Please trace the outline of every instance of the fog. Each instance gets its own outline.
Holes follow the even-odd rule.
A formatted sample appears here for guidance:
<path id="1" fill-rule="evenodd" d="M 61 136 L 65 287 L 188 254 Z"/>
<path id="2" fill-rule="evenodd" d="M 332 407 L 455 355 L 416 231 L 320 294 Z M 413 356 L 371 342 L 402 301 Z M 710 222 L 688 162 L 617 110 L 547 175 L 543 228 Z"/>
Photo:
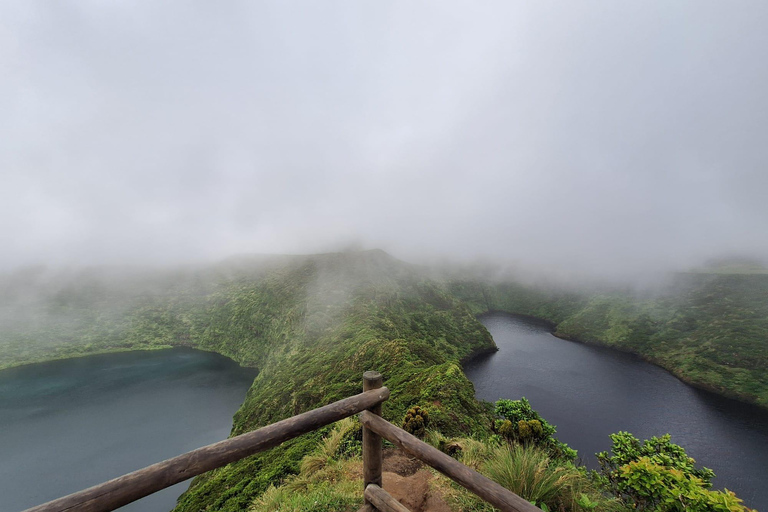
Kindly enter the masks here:
<path id="1" fill-rule="evenodd" d="M 348 247 L 381 248 L 409 261 L 489 259 L 564 270 L 615 273 L 679 269 L 728 255 L 768 256 L 768 94 L 768 3 L 755 1 L 533 2 L 51 2 L 20 0 L 0 3 L 0 270 L 26 265 L 163 264 L 208 261 L 245 253 L 309 253 Z"/>

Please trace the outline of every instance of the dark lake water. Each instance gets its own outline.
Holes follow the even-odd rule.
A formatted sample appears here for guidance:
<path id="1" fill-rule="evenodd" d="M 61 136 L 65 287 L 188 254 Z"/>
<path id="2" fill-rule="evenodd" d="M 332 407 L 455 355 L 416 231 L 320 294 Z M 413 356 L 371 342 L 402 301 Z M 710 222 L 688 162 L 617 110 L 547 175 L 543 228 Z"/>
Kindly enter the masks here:
<path id="1" fill-rule="evenodd" d="M 32 365 L 0 371 L 0 511 L 15 512 L 67 494 L 228 437 L 233 417 L 257 372 L 216 354 L 188 349 L 107 354 Z M 119 509 L 126 512 L 167 512 L 175 506 L 175 499 L 189 486 L 187 481 Z"/>
<path id="2" fill-rule="evenodd" d="M 504 314 L 492 314 L 481 319 L 492 335 L 500 351 L 467 364 L 464 372 L 475 385 L 477 398 L 489 401 L 526 397 L 542 416 L 557 426 L 557 437 L 577 450 L 589 467 L 597 468 L 595 452 L 611 449 L 608 434 L 623 430 L 631 432 L 641 439 L 670 432 L 673 442 L 682 446 L 700 464 L 715 471 L 714 488 L 733 490 L 750 507 L 768 511 L 768 411 L 731 400 L 686 385 L 667 372 L 632 355 L 605 348 L 570 342 L 554 337 L 547 326 L 537 322 Z"/>

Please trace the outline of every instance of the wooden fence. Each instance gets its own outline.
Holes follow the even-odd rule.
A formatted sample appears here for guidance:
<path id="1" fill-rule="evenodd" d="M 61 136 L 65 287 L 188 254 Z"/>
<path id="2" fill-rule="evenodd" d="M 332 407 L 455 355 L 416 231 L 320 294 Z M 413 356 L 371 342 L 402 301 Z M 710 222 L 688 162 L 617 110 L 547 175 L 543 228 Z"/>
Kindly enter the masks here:
<path id="1" fill-rule="evenodd" d="M 541 512 L 538 508 L 505 488 L 381 418 L 382 403 L 389 398 L 390 392 L 383 384 L 381 373 L 369 371 L 363 375 L 363 392 L 319 408 L 226 440 L 206 446 L 72 494 L 29 509 L 24 512 L 108 512 L 175 484 L 278 445 L 286 441 L 358 413 L 363 427 L 363 468 L 364 490 L 361 496 L 365 502 L 359 512 L 407 512 L 409 511 L 382 488 L 382 438 L 391 442 L 407 453 L 434 468 L 504 512 Z"/>

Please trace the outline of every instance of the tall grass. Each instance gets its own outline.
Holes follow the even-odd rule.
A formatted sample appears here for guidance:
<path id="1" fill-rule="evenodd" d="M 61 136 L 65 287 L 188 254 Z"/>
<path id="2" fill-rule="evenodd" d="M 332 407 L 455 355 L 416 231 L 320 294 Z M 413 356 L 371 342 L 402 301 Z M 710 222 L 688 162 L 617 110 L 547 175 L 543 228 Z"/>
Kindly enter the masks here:
<path id="1" fill-rule="evenodd" d="M 469 438 L 448 438 L 438 431 L 434 430 L 427 430 L 424 439 L 425 442 L 447 454 L 457 458 L 464 464 L 472 468 L 477 470 L 486 459 L 491 448 L 489 443 Z"/>
<path id="2" fill-rule="evenodd" d="M 300 473 L 288 477 L 278 486 L 272 485 L 252 503 L 249 512 L 324 512 L 332 510 L 339 512 L 351 512 L 357 510 L 362 502 L 362 481 L 359 474 L 361 462 L 358 458 L 347 459 L 344 453 L 343 444 L 345 437 L 360 426 L 353 418 L 347 418 L 336 423 L 333 429 L 317 446 L 315 450 L 302 459 Z"/>
<path id="3" fill-rule="evenodd" d="M 308 476 L 323 469 L 338 456 L 342 441 L 349 432 L 357 426 L 352 418 L 346 418 L 336 423 L 335 427 L 319 444 L 315 452 L 304 457 L 301 463 L 301 474 Z"/>
<path id="4" fill-rule="evenodd" d="M 344 480 L 340 482 L 322 482 L 312 485 L 302 492 L 296 492 L 285 486 L 279 487 L 271 486 L 253 503 L 248 512 L 353 512 L 359 509 L 363 501 L 362 492 L 362 482 L 354 480 Z"/>
<path id="5" fill-rule="evenodd" d="M 491 448 L 487 460 L 481 465 L 481 469 L 488 477 L 527 500 L 546 510 L 565 512 L 576 511 L 605 511 L 616 510 L 620 508 L 616 501 L 604 497 L 594 486 L 584 471 L 568 463 L 551 459 L 546 450 L 534 446 L 515 444 L 498 446 Z"/>
<path id="6" fill-rule="evenodd" d="M 460 438 L 449 439 L 438 433 L 427 433 L 427 440 L 446 453 L 450 452 L 463 463 L 474 468 L 511 491 L 541 508 L 553 512 L 606 512 L 620 510 L 620 504 L 615 500 L 603 496 L 584 471 L 567 462 L 550 458 L 546 450 L 530 445 L 499 443 L 489 441 L 483 442 L 472 439 Z M 446 479 L 439 479 L 438 484 L 442 493 L 458 510 L 491 512 L 492 507 L 474 495 L 460 488 Z"/>
<path id="7" fill-rule="evenodd" d="M 573 510 L 577 508 L 576 502 L 580 484 L 584 477 L 577 469 L 552 463 L 546 451 L 532 446 L 515 445 L 511 446 L 504 445 L 493 449 L 483 467 L 485 473 L 492 479 L 513 492 L 526 499 L 537 504 L 545 503 L 551 510 Z"/>

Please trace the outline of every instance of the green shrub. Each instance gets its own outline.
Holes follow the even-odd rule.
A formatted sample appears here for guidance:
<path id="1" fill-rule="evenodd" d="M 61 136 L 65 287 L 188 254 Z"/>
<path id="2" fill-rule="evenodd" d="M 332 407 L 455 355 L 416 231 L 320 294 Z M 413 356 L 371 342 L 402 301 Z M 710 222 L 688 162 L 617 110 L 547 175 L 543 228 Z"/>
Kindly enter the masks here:
<path id="1" fill-rule="evenodd" d="M 500 436 L 507 440 L 514 440 L 516 436 L 516 432 L 513 423 L 509 420 L 502 420 L 498 422 L 496 430 Z"/>
<path id="2" fill-rule="evenodd" d="M 531 406 L 529 401 L 524 397 L 519 400 L 511 400 L 503 399 L 496 402 L 495 407 L 495 413 L 502 418 L 496 421 L 495 426 L 496 432 L 503 438 L 512 443 L 529 444 L 541 447 L 547 450 L 551 456 L 566 460 L 576 460 L 577 452 L 555 438 L 556 428 L 539 415 Z"/>
<path id="3" fill-rule="evenodd" d="M 537 420 L 520 420 L 518 423 L 518 427 L 517 432 L 520 440 L 524 443 L 532 442 L 535 443 L 539 441 L 543 438 L 543 428 L 541 422 Z"/>
<path id="4" fill-rule="evenodd" d="M 637 510 L 649 510 L 664 512 L 741 512 L 749 510 L 742 505 L 742 500 L 730 491 L 715 491 L 707 489 L 704 481 L 681 470 L 654 463 L 649 457 L 642 457 L 621 467 L 617 489 L 620 494 L 631 499 L 630 505 Z"/>
<path id="5" fill-rule="evenodd" d="M 429 424 L 429 415 L 427 411 L 419 406 L 414 406 L 408 410 L 403 419 L 402 428 L 413 435 L 420 438 L 424 437 L 427 428 Z"/>
<path id="6" fill-rule="evenodd" d="M 709 468 L 696 468 L 694 459 L 688 456 L 683 448 L 671 442 L 669 434 L 641 442 L 629 432 L 619 432 L 611 435 L 612 453 L 602 452 L 596 454 L 602 470 L 596 479 L 611 493 L 633 509 L 644 511 L 742 512 L 748 509 L 742 505 L 742 501 L 729 491 L 709 491 L 714 474 Z"/>
<path id="7" fill-rule="evenodd" d="M 614 498 L 606 498 L 594 484 L 585 469 L 576 467 L 572 463 L 551 457 L 546 449 L 531 444 L 509 443 L 499 439 L 489 438 L 481 441 L 468 438 L 457 438 L 449 439 L 431 430 L 426 437 L 427 441 L 442 448 L 444 452 L 449 452 L 464 464 L 473 468 L 547 512 L 609 512 L 622 510 L 620 502 Z M 480 498 L 447 479 L 438 479 L 436 483 L 442 495 L 454 509 L 478 512 L 494 512 L 494 508 Z"/>
<path id="8" fill-rule="evenodd" d="M 700 479 L 706 488 L 711 487 L 711 481 L 714 476 L 714 472 L 706 467 L 696 468 L 694 459 L 688 456 L 682 447 L 671 442 L 671 436 L 667 434 L 660 437 L 654 437 L 641 443 L 635 436 L 628 432 L 621 431 L 610 435 L 612 442 L 612 451 L 611 455 L 604 451 L 597 454 L 597 458 L 600 464 L 602 473 L 608 480 L 618 477 L 618 469 L 627 464 L 638 460 L 642 457 L 648 457 L 652 463 L 672 469 L 678 469 L 691 476 Z"/>

